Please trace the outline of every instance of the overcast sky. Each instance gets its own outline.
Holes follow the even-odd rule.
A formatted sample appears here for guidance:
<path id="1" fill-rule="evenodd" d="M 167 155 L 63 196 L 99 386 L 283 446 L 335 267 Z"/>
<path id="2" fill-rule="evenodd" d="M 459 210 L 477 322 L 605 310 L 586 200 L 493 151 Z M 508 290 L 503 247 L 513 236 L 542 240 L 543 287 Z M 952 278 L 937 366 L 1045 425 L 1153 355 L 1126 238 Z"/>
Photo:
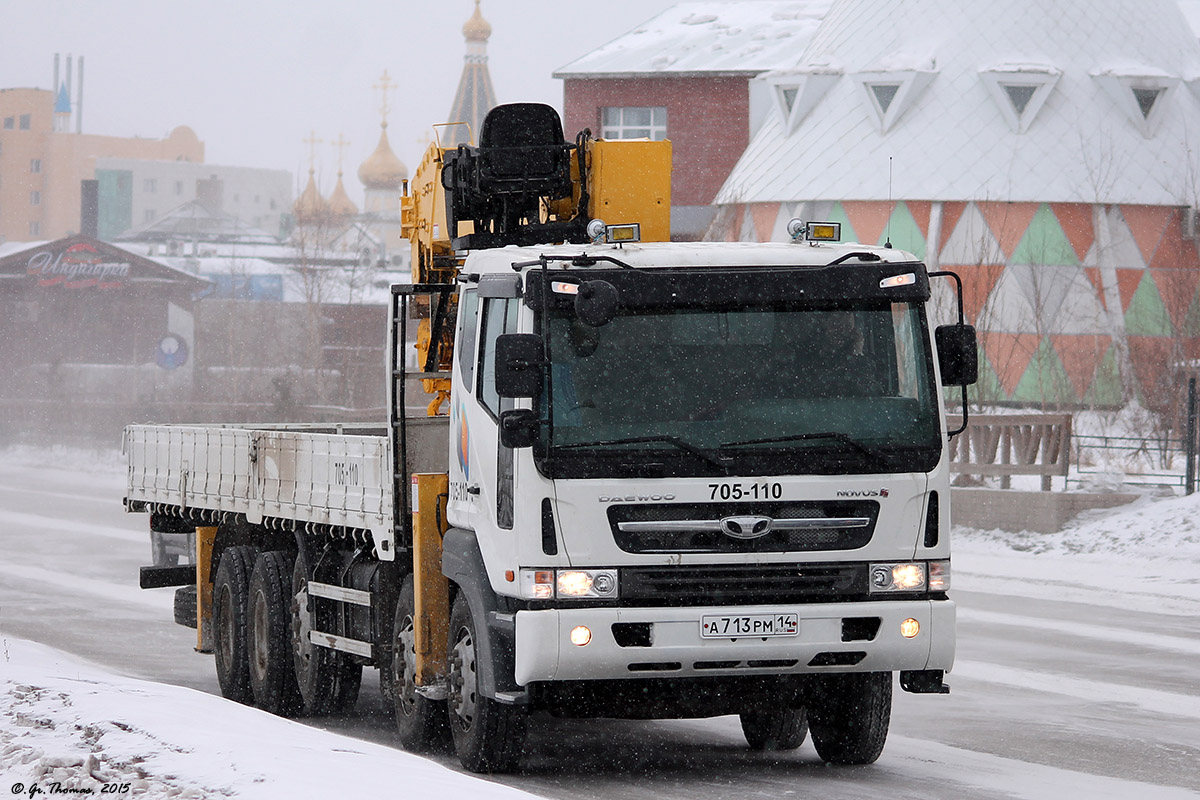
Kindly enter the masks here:
<path id="1" fill-rule="evenodd" d="M 205 144 L 208 163 L 280 168 L 306 178 L 308 158 L 304 140 L 312 129 L 326 143 L 317 146 L 317 167 L 326 195 L 332 188 L 338 161 L 331 143 L 341 133 L 352 142 L 345 155 L 346 188 L 361 205 L 361 190 L 355 175 L 358 165 L 373 151 L 379 136 L 380 93 L 372 88 L 386 68 L 398 87 L 392 92 L 388 134 L 394 151 L 413 170 L 434 124 L 445 120 L 462 70 L 464 49 L 461 27 L 473 11 L 473 0 L 206 0 L 202 2 L 164 2 L 160 0 L 3 0 L 0 40 L 0 88 L 27 87 L 52 88 L 54 53 L 85 55 L 83 126 L 85 133 L 160 138 L 178 125 L 190 125 Z M 561 109 L 562 82 L 551 78 L 551 72 L 673 5 L 677 0 L 601 0 L 597 2 L 550 3 L 543 0 L 482 0 L 482 11 L 493 28 L 487 54 L 499 102 L 542 101 Z"/>

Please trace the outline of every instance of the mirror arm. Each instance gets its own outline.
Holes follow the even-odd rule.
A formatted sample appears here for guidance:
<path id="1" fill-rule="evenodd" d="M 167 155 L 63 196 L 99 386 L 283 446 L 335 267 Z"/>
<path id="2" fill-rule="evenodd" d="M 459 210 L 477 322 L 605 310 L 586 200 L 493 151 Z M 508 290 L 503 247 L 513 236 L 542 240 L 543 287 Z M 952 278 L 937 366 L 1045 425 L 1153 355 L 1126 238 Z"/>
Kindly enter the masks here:
<path id="1" fill-rule="evenodd" d="M 956 289 L 958 320 L 960 326 L 965 324 L 965 319 L 962 280 L 956 272 L 946 270 L 928 273 L 928 278 L 941 277 L 949 277 L 953 279 L 956 285 Z M 968 407 L 967 384 L 961 384 L 962 400 L 962 423 L 956 430 L 947 432 L 947 436 L 951 438 L 964 432 L 968 423 Z"/>

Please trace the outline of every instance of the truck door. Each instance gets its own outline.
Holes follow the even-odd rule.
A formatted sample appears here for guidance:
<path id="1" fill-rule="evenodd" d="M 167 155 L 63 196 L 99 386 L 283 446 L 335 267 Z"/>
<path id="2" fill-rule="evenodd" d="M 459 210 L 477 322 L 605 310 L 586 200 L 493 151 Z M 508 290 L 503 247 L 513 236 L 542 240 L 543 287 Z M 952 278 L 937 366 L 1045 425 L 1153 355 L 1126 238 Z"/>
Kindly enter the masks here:
<path id="1" fill-rule="evenodd" d="M 495 346 L 497 337 L 504 333 L 515 332 L 519 300 L 510 298 L 488 298 L 482 300 L 482 313 L 477 398 L 482 412 L 475 441 L 478 460 L 479 491 L 476 524 L 476 530 L 494 526 L 507 531 L 513 529 L 514 455 L 512 449 L 504 447 L 499 443 L 498 418 L 500 413 L 513 407 L 513 400 L 499 397 L 496 389 Z"/>

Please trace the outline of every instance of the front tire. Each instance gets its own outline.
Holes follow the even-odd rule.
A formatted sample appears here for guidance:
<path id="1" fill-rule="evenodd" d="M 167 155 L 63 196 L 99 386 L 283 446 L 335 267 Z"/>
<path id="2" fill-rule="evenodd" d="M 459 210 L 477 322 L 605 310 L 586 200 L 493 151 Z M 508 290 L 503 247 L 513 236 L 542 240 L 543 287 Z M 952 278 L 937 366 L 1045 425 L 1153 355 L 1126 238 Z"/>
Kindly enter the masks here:
<path id="1" fill-rule="evenodd" d="M 803 744 L 808 732 L 807 712 L 804 708 L 794 709 L 782 708 L 777 710 L 744 712 L 739 715 L 743 733 L 751 749 L 762 751 L 782 751 L 795 750 Z"/>
<path id="2" fill-rule="evenodd" d="M 879 758 L 887 738 L 892 700 L 892 674 L 888 672 L 876 673 L 857 673 L 823 676 L 809 707 L 809 717 L 812 736 L 818 755 L 827 763 L 846 765 L 872 764 Z"/>
<path id="3" fill-rule="evenodd" d="M 451 614 L 449 637 L 449 720 L 455 750 L 464 768 L 475 773 L 494 773 L 512 771 L 521 755 L 528 726 L 528 710 L 523 706 L 503 704 L 482 694 L 479 687 L 478 656 L 478 633 L 466 599 L 461 593 L 454 602 Z"/>
<path id="4" fill-rule="evenodd" d="M 221 555 L 214 581 L 212 608 L 213 644 L 216 671 L 222 697 L 249 705 L 253 700 L 250 684 L 247 639 L 249 583 L 256 552 L 254 548 L 246 546 L 235 546 L 225 549 Z"/>
<path id="5" fill-rule="evenodd" d="M 410 752 L 427 752 L 439 749 L 446 744 L 449 737 L 446 703 L 429 699 L 418 694 L 415 682 L 415 595 L 412 574 L 404 579 L 399 594 L 394 621 L 392 644 L 393 655 L 390 670 L 391 695 L 394 707 L 396 724 L 402 746 Z"/>
<path id="6" fill-rule="evenodd" d="M 250 578 L 248 636 L 250 685 L 256 706 L 274 714 L 292 716 L 301 710 L 303 703 L 296 680 L 291 635 L 291 556 L 282 552 L 267 552 L 259 555 Z"/>

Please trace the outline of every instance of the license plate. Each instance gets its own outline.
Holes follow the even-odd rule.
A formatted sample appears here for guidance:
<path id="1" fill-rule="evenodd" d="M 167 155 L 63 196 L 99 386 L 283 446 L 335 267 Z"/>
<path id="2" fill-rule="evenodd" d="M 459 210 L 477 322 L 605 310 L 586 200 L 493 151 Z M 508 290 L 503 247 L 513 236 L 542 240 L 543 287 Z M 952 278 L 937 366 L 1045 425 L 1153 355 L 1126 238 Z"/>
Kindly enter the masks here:
<path id="1" fill-rule="evenodd" d="M 776 637 L 798 636 L 798 613 L 777 613 L 775 614 L 758 614 L 727 616 L 702 616 L 701 633 L 702 638 Z"/>

